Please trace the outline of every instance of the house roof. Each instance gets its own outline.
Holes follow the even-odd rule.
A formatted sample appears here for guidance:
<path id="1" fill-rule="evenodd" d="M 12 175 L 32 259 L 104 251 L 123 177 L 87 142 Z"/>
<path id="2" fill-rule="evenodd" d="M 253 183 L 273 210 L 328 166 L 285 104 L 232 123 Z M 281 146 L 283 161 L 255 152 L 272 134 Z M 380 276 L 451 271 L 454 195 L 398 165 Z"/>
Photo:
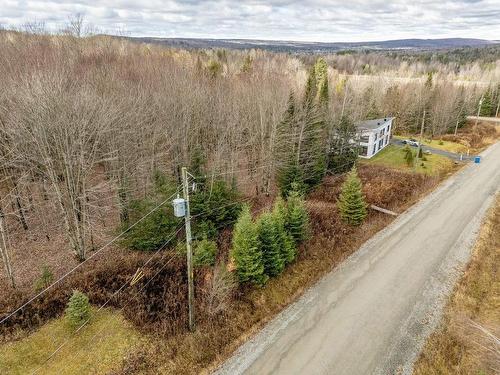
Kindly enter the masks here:
<path id="1" fill-rule="evenodd" d="M 363 130 L 375 130 L 382 127 L 395 118 L 393 117 L 388 117 L 384 118 L 370 120 L 366 120 L 358 123 L 357 124 L 358 129 Z"/>

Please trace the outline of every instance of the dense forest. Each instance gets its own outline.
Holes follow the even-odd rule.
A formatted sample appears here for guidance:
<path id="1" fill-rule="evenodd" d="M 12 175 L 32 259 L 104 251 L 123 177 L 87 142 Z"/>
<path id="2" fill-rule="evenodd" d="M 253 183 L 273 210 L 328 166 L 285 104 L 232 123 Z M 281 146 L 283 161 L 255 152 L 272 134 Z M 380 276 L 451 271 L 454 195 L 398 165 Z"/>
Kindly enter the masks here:
<path id="1" fill-rule="evenodd" d="M 4 31 L 0 35 L 0 154 L 2 199 L 0 209 L 3 217 L 15 218 L 28 230 L 27 215 L 44 215 L 36 208 L 39 201 L 51 201 L 77 258 L 85 259 L 86 250 L 100 233 L 92 230 L 103 216 L 114 211 L 123 225 L 129 223 L 132 208 L 143 212 L 152 202 L 138 204 L 137 199 L 145 199 L 156 193 L 159 177 L 170 181 L 175 193 L 180 166 L 191 166 L 204 176 L 205 185 L 220 181 L 221 194 L 269 195 L 275 193 L 278 185 L 285 194 L 293 182 L 307 188 L 318 184 L 325 174 L 346 171 L 353 159 L 348 140 L 356 134 L 355 124 L 358 120 L 395 116 L 395 133 L 413 133 L 418 132 L 425 112 L 425 133 L 431 136 L 452 133 L 465 124 L 465 116 L 474 113 L 482 97 L 481 115 L 498 115 L 500 63 L 479 53 L 476 59 L 461 65 L 455 58 L 424 58 L 398 54 L 368 53 L 295 56 L 262 51 L 198 50 L 189 51 L 135 43 L 111 37 L 100 36 L 81 38 L 70 35 L 56 36 Z"/>

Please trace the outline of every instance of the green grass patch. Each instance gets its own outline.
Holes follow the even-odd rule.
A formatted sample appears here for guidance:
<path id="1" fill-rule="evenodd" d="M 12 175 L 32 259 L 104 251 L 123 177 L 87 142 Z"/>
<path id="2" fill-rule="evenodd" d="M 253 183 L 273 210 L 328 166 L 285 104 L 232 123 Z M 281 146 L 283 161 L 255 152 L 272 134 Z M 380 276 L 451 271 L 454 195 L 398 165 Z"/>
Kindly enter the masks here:
<path id="1" fill-rule="evenodd" d="M 90 323 L 75 334 L 64 317 L 56 319 L 46 324 L 29 336 L 18 341 L 5 343 L 0 346 L 0 374 L 6 375 L 15 374 L 30 374 L 43 365 L 37 373 L 44 374 L 82 374 L 86 373 L 103 374 L 119 368 L 123 358 L 130 349 L 140 341 L 141 336 L 122 316 L 113 310 L 104 309 L 94 314 Z M 48 362 L 44 363 L 51 354 L 67 339 L 69 340 Z"/>
<path id="2" fill-rule="evenodd" d="M 398 169 L 410 171 L 414 170 L 419 173 L 430 175 L 434 175 L 442 171 L 450 169 L 453 167 L 453 162 L 449 159 L 443 156 L 434 154 L 428 155 L 424 155 L 425 160 L 418 160 L 416 169 L 407 165 L 404 156 L 403 147 L 393 145 L 389 145 L 370 159 L 360 159 L 360 163 L 376 164 Z M 412 147 L 412 151 L 416 156 L 417 149 Z"/>
<path id="3" fill-rule="evenodd" d="M 423 138 L 422 144 L 433 148 L 451 152 L 456 153 L 467 153 L 467 147 L 462 144 L 454 142 L 438 140 L 430 140 Z M 419 140 L 414 136 L 392 136 L 394 138 L 402 140 L 412 138 Z"/>

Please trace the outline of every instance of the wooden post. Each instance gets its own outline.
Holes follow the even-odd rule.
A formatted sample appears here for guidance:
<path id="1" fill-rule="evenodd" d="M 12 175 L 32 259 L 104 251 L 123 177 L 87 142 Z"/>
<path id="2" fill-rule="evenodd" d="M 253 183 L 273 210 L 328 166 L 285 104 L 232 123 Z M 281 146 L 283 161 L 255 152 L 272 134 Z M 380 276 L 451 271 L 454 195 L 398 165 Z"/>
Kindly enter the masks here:
<path id="1" fill-rule="evenodd" d="M 189 320 L 189 329 L 193 332 L 195 328 L 194 307 L 194 283 L 192 251 L 191 219 L 190 215 L 189 194 L 188 172 L 186 167 L 182 167 L 183 195 L 186 204 L 185 223 L 186 239 L 187 261 L 188 287 L 188 298 Z"/>

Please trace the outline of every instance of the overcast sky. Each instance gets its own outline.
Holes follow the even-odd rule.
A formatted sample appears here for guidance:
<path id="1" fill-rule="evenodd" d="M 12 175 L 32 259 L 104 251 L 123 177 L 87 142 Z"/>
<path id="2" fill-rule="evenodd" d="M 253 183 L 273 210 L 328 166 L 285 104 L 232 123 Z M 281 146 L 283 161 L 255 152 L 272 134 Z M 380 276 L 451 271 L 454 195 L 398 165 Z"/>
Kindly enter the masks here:
<path id="1" fill-rule="evenodd" d="M 80 13 L 101 31 L 109 33 L 125 33 L 131 36 L 268 39 L 281 40 L 322 41 L 369 41 L 408 38 L 426 38 L 459 37 L 491 39 L 500 39 L 500 0 L 328 0 L 271 0 L 267 1 L 253 0 L 110 0 L 104 1 L 76 0 L 28 1 L 0 0 L 0 24 L 6 27 L 19 27 L 28 22 L 42 22 L 50 29 L 60 29 L 72 15 Z"/>

